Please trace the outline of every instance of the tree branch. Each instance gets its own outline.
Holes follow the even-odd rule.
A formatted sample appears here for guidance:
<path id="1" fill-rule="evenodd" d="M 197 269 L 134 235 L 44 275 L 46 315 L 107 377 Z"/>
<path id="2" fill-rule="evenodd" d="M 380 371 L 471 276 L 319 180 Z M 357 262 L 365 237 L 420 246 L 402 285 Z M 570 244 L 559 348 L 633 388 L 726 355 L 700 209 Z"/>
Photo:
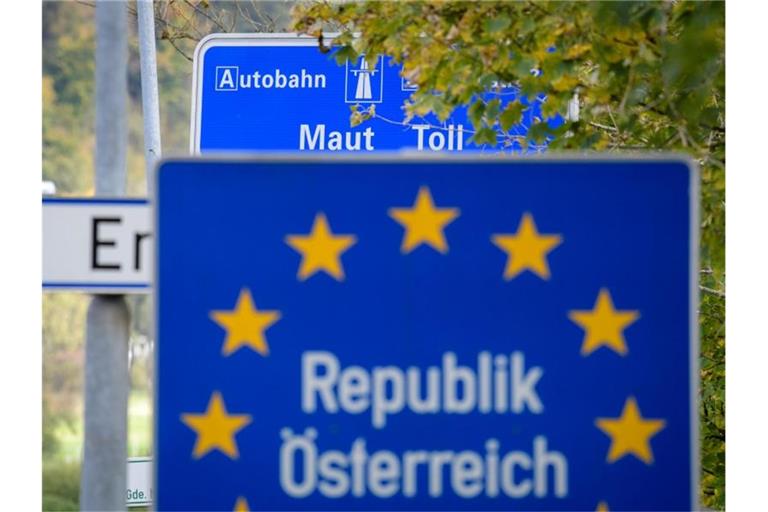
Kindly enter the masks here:
<path id="1" fill-rule="evenodd" d="M 720 298 L 725 299 L 725 292 L 706 287 L 707 286 L 700 285 L 699 288 L 703 293 Z"/>

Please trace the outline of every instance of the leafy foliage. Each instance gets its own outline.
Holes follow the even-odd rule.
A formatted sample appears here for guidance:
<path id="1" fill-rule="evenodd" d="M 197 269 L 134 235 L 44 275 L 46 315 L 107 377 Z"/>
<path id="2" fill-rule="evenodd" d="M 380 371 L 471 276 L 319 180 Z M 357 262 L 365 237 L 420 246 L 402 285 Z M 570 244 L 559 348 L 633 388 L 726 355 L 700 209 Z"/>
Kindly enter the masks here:
<path id="1" fill-rule="evenodd" d="M 45 460 L 43 466 L 43 475 L 42 484 L 43 490 L 42 509 L 45 511 L 75 511 L 79 510 L 80 465 L 77 463 L 70 463 L 66 462 Z"/>
<path id="2" fill-rule="evenodd" d="M 516 84 L 528 100 L 544 93 L 543 117 L 568 113 L 566 123 L 554 130 L 543 120 L 532 126 L 527 135 L 529 143 L 551 136 L 550 150 L 594 150 L 612 152 L 632 150 L 671 150 L 688 154 L 701 165 L 701 288 L 701 390 L 702 502 L 709 507 L 724 509 L 725 436 L 724 415 L 724 262 L 725 186 L 724 3 L 712 2 L 433 2 L 300 3 L 294 10 L 295 30 L 318 37 L 321 50 L 326 51 L 323 32 L 340 32 L 334 40 L 340 60 L 360 55 L 388 55 L 403 66 L 402 75 L 418 87 L 404 106 L 407 118 L 431 112 L 444 119 L 458 106 L 468 105 L 477 145 L 504 136 L 527 108 L 520 100 L 503 105 L 481 99 L 481 95 L 502 83 Z"/>
<path id="3" fill-rule="evenodd" d="M 79 190 L 86 191 L 93 188 L 93 173 L 83 172 L 83 167 L 93 169 L 93 163 L 94 69 L 93 22 L 92 10 L 82 7 L 83 11 L 68 8 L 63 3 L 47 3 L 43 12 L 43 178 L 55 181 L 57 187 L 63 191 Z"/>
<path id="4" fill-rule="evenodd" d="M 43 2 L 43 179 L 54 181 L 60 195 L 93 195 L 94 144 L 95 4 L 83 2 Z M 220 2 L 157 0 L 155 6 L 159 98 L 160 104 L 162 145 L 166 154 L 184 154 L 188 148 L 191 84 L 191 56 L 198 41 L 211 32 L 283 31 L 287 29 L 289 6 L 283 2 L 225 1 Z M 140 70 L 135 3 L 127 2 L 129 21 L 128 108 L 127 195 L 138 196 L 145 195 L 146 183 L 143 141 Z"/>
<path id="5" fill-rule="evenodd" d="M 43 431 L 44 435 L 43 452 L 45 456 L 56 455 L 59 443 L 54 434 L 60 424 L 70 425 L 75 421 L 78 410 L 79 397 L 82 392 L 82 372 L 83 356 L 82 333 L 84 332 L 88 297 L 82 294 L 68 293 L 44 294 L 42 306 L 43 330 L 42 334 L 43 352 Z"/>

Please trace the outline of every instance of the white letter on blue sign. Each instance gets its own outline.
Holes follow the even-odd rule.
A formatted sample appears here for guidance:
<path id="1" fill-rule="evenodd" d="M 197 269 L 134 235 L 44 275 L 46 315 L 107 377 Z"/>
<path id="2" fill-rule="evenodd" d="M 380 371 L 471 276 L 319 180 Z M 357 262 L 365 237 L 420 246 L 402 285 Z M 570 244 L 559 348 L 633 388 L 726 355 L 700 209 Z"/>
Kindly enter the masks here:
<path id="1" fill-rule="evenodd" d="M 302 150 L 308 149 L 313 151 L 319 142 L 319 150 L 324 150 L 325 132 L 325 125 L 321 124 L 316 127 L 313 135 L 310 135 L 310 129 L 308 124 L 300 124 L 300 140 L 299 149 Z M 305 139 L 307 142 L 308 148 L 305 148 Z"/>
<path id="2" fill-rule="evenodd" d="M 543 373 L 541 367 L 534 367 L 525 372 L 524 365 L 524 357 L 522 353 L 518 352 L 514 352 L 511 357 L 512 393 L 512 401 L 511 408 L 514 413 L 521 413 L 526 405 L 531 412 L 537 414 L 541 413 L 543 408 L 535 387 Z"/>
<path id="3" fill-rule="evenodd" d="M 444 354 L 443 358 L 444 380 L 444 411 L 450 413 L 466 413 L 470 411 L 475 407 L 476 391 L 476 387 L 475 376 L 471 369 L 465 366 L 457 366 L 457 359 L 455 353 L 449 352 Z M 462 395 L 459 399 L 459 384 L 461 383 Z"/>
<path id="4" fill-rule="evenodd" d="M 464 498 L 473 498 L 482 492 L 483 486 L 482 482 L 483 472 L 483 460 L 476 452 L 470 451 L 462 451 L 457 454 L 452 461 L 451 478 L 451 484 L 455 493 Z"/>
<path id="5" fill-rule="evenodd" d="M 330 413 L 338 412 L 338 405 L 334 397 L 333 388 L 338 377 L 339 369 L 339 363 L 336 357 L 328 352 L 304 352 L 302 356 L 302 411 L 312 414 L 316 409 L 315 392 L 320 396 L 325 410 Z M 325 369 L 322 375 L 317 370 L 321 367 Z"/>
<path id="6" fill-rule="evenodd" d="M 358 414 L 363 412 L 369 408 L 370 404 L 370 381 L 369 376 L 365 369 L 358 366 L 350 366 L 344 370 L 341 374 L 338 387 L 339 401 L 342 409 L 346 412 L 353 414 Z"/>
<path id="7" fill-rule="evenodd" d="M 346 455 L 342 452 L 334 450 L 323 453 L 319 458 L 319 471 L 320 475 L 323 479 L 318 486 L 318 490 L 325 496 L 331 498 L 337 498 L 342 497 L 348 493 L 350 485 L 349 477 L 346 471 L 348 464 Z"/>
<path id="8" fill-rule="evenodd" d="M 552 466 L 554 471 L 555 487 L 554 494 L 558 497 L 563 497 L 567 495 L 568 489 L 568 468 L 567 461 L 562 453 L 555 451 L 548 451 L 546 438 L 542 436 L 538 436 L 534 438 L 535 479 L 535 490 L 534 492 L 537 497 L 543 497 L 547 495 L 547 470 L 548 466 Z"/>
<path id="9" fill-rule="evenodd" d="M 386 424 L 386 414 L 395 414 L 401 411 L 405 405 L 404 394 L 404 377 L 402 372 L 396 367 L 384 367 L 374 368 L 373 375 L 373 400 L 374 407 L 372 412 L 373 416 L 372 422 L 374 427 L 379 428 L 383 428 Z M 387 383 L 391 383 L 392 394 L 388 398 L 387 387 Z"/>
<path id="10" fill-rule="evenodd" d="M 221 77 L 219 84 L 219 89 L 235 89 L 235 84 L 232 75 L 232 71 L 228 68 L 224 68 Z"/>
<path id="11" fill-rule="evenodd" d="M 317 474 L 315 470 L 315 465 L 317 457 L 317 451 L 314 441 L 317 437 L 317 431 L 313 428 L 307 428 L 303 436 L 294 433 L 288 428 L 282 428 L 281 435 L 283 442 L 280 451 L 280 481 L 282 489 L 289 495 L 296 498 L 302 498 L 312 493 L 317 483 Z M 303 470 L 301 483 L 297 483 L 295 479 L 294 461 L 298 450 L 302 451 Z"/>

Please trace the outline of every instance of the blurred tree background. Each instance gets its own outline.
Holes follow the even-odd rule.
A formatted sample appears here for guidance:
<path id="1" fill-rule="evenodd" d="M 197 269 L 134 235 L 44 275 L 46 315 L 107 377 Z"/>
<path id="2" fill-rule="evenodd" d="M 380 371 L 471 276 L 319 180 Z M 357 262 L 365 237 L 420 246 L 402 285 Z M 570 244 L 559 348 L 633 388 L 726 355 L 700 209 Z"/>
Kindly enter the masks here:
<path id="1" fill-rule="evenodd" d="M 43 179 L 53 181 L 59 196 L 91 196 L 94 192 L 94 130 L 95 16 L 94 1 L 43 2 L 42 64 L 43 102 Z M 78 496 L 83 436 L 82 424 L 85 321 L 89 297 L 83 293 L 43 293 L 43 510 L 79 510 Z M 158 74 L 163 151 L 172 154 L 188 153 L 192 69 L 191 57 L 198 40 L 212 32 L 284 31 L 289 29 L 291 2 L 216 2 L 167 0 L 155 2 Z M 129 301 L 133 322 L 130 345 L 131 379 L 132 390 L 129 400 L 129 456 L 151 455 L 151 349 L 150 328 L 151 304 L 147 296 L 130 296 Z M 129 135 L 127 159 L 127 195 L 142 197 L 147 192 L 144 165 L 140 70 L 135 4 L 129 1 L 129 38 L 128 103 Z"/>
<path id="2" fill-rule="evenodd" d="M 723 2 L 369 2 L 365 3 L 287 2 L 167 0 L 155 2 L 162 140 L 164 153 L 184 154 L 188 149 L 192 56 L 197 41 L 212 32 L 275 32 L 295 29 L 318 37 L 324 31 L 339 31 L 337 58 L 343 60 L 361 54 L 387 54 L 404 65 L 404 76 L 418 87 L 404 109 L 404 120 L 431 112 L 445 119 L 456 106 L 469 104 L 477 144 L 508 140 L 511 128 L 521 120 L 526 107 L 519 102 L 483 101 L 480 96 L 496 83 L 516 83 L 529 98 L 544 93 L 543 120 L 528 131 L 528 142 L 549 141 L 550 150 L 591 150 L 613 153 L 637 150 L 672 150 L 687 153 L 699 163 L 702 172 L 700 265 L 701 391 L 700 407 L 702 475 L 701 500 L 708 508 L 724 509 L 725 451 L 725 250 L 725 12 Z M 60 195 L 93 195 L 93 135 L 94 15 L 93 2 L 45 2 L 43 8 L 43 178 L 54 182 Z M 83 330 L 88 297 L 82 294 L 45 294 L 43 298 L 44 388 L 44 509 L 76 510 L 81 442 Z M 147 355 L 149 306 L 146 296 L 131 299 L 134 321 L 131 410 L 131 456 L 148 454 L 150 374 Z M 140 81 L 135 16 L 130 17 L 128 194 L 140 196 L 145 193 Z M 375 110 L 357 110 L 349 119 L 354 125 L 375 116 Z M 569 112 L 565 124 L 551 129 L 545 117 Z M 326 51 L 325 42 L 319 38 L 320 50 Z"/>

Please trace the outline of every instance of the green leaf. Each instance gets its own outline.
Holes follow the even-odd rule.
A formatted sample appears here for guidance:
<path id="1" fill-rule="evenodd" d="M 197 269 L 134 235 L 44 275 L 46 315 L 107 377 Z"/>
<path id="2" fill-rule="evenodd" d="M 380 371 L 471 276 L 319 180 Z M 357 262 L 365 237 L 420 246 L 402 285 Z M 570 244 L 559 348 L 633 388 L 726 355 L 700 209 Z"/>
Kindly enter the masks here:
<path id="1" fill-rule="evenodd" d="M 524 107 L 518 99 L 512 102 L 509 102 L 504 110 L 500 115 L 499 120 L 502 130 L 505 132 L 509 131 L 512 127 L 520 123 L 522 119 L 522 114 Z"/>
<path id="2" fill-rule="evenodd" d="M 485 23 L 485 30 L 491 34 L 502 31 L 506 29 L 510 26 L 511 22 L 510 18 L 505 15 L 500 15 L 493 18 L 487 19 Z"/>
<path id="3" fill-rule="evenodd" d="M 499 98 L 494 98 L 487 103 L 484 116 L 489 124 L 493 124 L 494 121 L 499 112 L 501 103 Z"/>
<path id="4" fill-rule="evenodd" d="M 475 134 L 469 140 L 476 145 L 488 144 L 495 145 L 497 142 L 497 132 L 488 126 L 484 126 L 475 132 Z"/>
<path id="5" fill-rule="evenodd" d="M 348 60 L 352 61 L 357 60 L 358 54 L 350 44 L 342 46 L 335 52 L 334 57 L 337 63 L 342 65 Z"/>
<path id="6" fill-rule="evenodd" d="M 483 114 L 485 110 L 485 104 L 479 100 L 475 100 L 469 108 L 468 113 L 469 118 L 475 128 L 479 128 Z"/>
<path id="7" fill-rule="evenodd" d="M 528 132 L 527 137 L 535 142 L 535 143 L 540 144 L 544 143 L 551 134 L 550 128 L 546 122 L 540 122 L 534 124 L 530 127 Z"/>

